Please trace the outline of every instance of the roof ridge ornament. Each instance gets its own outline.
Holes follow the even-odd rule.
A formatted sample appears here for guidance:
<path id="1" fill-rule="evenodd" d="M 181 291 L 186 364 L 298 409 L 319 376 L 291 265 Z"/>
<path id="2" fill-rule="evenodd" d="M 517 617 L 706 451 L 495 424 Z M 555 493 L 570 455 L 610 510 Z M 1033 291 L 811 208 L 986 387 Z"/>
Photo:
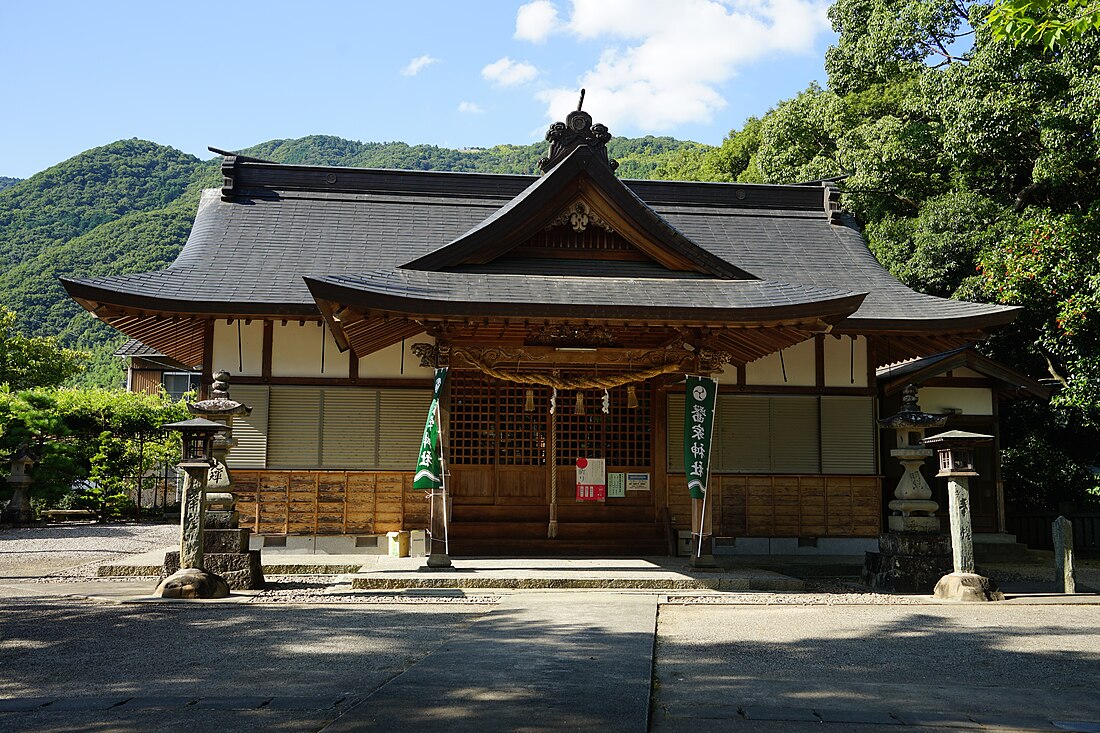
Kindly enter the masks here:
<path id="1" fill-rule="evenodd" d="M 606 126 L 601 123 L 593 124 L 593 117 L 582 109 L 585 95 L 585 91 L 582 87 L 576 111 L 569 112 L 564 122 L 553 122 L 544 137 L 550 143 L 547 155 L 539 159 L 538 166 L 544 174 L 548 172 L 576 148 L 585 144 L 596 154 L 596 158 L 602 161 L 614 172 L 618 167 L 618 162 L 608 157 L 606 145 L 613 138 Z"/>

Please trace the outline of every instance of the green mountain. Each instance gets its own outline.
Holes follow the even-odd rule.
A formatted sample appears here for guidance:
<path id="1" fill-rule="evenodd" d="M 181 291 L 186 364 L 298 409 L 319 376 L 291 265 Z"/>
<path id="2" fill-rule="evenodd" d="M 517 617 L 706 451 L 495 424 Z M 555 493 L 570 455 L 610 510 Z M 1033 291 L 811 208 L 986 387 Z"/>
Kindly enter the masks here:
<path id="1" fill-rule="evenodd" d="M 92 351 L 92 363 L 80 381 L 92 385 L 117 385 L 122 377 L 122 363 L 110 355 L 125 338 L 94 319 L 63 293 L 58 277 L 123 274 L 164 268 L 176 257 L 190 230 L 200 190 L 220 184 L 219 159 L 205 161 L 171 148 L 134 138 L 90 150 L 24 180 L 0 178 L 0 303 L 18 312 L 22 330 L 35 335 L 58 335 L 65 345 Z M 282 163 L 319 165 L 531 174 L 547 148 L 544 143 L 458 150 L 426 145 L 411 146 L 401 142 L 365 143 L 329 136 L 311 136 L 293 140 L 273 140 L 239 151 L 246 155 Z M 619 175 L 625 178 L 655 178 L 659 167 L 678 153 L 706 150 L 706 146 L 665 137 L 615 138 L 609 145 L 610 154 L 620 162 Z"/>

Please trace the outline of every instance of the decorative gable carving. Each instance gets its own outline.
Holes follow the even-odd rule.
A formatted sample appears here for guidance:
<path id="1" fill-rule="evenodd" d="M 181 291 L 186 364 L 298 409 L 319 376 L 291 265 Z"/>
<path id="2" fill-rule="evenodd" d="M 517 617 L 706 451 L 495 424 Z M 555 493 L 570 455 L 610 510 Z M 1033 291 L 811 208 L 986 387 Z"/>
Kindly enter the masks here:
<path id="1" fill-rule="evenodd" d="M 615 232 L 614 228 L 606 221 L 591 209 L 586 202 L 579 200 L 569 206 L 557 217 L 544 228 L 550 230 L 557 226 L 568 224 L 576 233 L 583 233 L 589 225 L 601 228 L 609 232 Z"/>

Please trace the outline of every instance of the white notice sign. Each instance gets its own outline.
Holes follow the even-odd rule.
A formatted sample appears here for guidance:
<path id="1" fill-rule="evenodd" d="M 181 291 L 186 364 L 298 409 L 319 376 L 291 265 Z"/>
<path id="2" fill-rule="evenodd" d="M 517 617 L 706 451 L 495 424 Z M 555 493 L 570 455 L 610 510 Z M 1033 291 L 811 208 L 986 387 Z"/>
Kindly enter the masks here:
<path id="1" fill-rule="evenodd" d="M 614 472 L 607 475 L 607 496 L 610 498 L 625 498 L 626 494 L 626 474 Z"/>

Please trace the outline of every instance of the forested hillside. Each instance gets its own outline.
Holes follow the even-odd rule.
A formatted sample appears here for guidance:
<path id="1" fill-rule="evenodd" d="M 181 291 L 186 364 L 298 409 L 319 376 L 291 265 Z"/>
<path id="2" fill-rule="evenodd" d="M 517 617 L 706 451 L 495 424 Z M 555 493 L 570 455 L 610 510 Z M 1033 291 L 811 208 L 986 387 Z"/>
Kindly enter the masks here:
<path id="1" fill-rule="evenodd" d="M 0 191 L 17 183 L 22 179 L 14 178 L 10 177 L 0 176 Z"/>

